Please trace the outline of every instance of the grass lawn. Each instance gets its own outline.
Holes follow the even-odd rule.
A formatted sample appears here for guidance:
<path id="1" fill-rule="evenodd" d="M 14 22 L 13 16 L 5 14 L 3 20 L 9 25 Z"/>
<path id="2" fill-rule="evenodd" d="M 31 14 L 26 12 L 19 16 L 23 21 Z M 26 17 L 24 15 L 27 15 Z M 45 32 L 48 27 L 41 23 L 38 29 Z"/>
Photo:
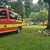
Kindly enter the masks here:
<path id="1" fill-rule="evenodd" d="M 35 30 L 39 29 L 43 29 L 47 27 L 45 26 L 38 26 L 40 27 L 36 26 L 32 26 L 28 27 L 30 26 L 25 27 L 27 26 L 23 27 L 23 29 L 20 33 L 16 34 L 7 35 L 7 36 L 0 37 L 0 50 L 50 50 L 50 36 L 47 37 L 46 35 L 45 37 L 43 33 L 39 33 Z M 32 30 L 32 32 L 29 31 Z"/>

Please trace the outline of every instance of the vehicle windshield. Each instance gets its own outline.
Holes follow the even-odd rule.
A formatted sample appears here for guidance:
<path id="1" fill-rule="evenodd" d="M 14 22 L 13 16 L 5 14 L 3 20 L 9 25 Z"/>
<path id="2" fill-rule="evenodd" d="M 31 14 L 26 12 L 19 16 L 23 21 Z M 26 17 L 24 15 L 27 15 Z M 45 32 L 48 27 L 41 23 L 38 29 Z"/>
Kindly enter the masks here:
<path id="1" fill-rule="evenodd" d="M 0 11 L 0 19 L 6 19 L 7 18 L 7 14 L 5 10 L 1 10 L 3 11 Z"/>

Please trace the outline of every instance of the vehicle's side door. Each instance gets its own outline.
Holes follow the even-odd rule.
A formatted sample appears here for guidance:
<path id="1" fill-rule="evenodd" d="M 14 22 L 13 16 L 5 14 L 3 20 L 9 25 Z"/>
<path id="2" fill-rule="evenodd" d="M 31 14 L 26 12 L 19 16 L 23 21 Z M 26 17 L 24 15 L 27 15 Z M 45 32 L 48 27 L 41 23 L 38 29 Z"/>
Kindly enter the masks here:
<path id="1" fill-rule="evenodd" d="M 0 32 L 5 31 L 6 25 L 8 22 L 7 23 L 8 19 L 7 12 L 6 10 L 0 10 Z"/>

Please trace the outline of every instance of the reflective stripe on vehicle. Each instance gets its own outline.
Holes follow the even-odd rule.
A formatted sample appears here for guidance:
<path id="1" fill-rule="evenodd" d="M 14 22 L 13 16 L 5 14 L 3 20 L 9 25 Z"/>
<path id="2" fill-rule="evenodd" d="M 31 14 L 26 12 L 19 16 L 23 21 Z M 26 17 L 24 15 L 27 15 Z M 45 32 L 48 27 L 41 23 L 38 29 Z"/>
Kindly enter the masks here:
<path id="1" fill-rule="evenodd" d="M 21 26 L 21 24 L 0 24 L 0 28 L 7 28 L 14 27 Z"/>

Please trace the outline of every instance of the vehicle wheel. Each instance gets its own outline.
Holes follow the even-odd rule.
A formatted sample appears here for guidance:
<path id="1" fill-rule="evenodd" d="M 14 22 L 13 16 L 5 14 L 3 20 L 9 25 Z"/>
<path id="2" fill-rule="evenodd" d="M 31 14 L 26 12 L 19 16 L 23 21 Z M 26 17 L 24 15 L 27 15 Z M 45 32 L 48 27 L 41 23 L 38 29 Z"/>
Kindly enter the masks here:
<path id="1" fill-rule="evenodd" d="M 14 32 L 18 33 L 17 34 L 22 30 L 22 26 L 18 26 L 18 30 Z"/>
<path id="2" fill-rule="evenodd" d="M 17 31 L 14 32 L 18 33 L 18 29 Z"/>
<path id="3" fill-rule="evenodd" d="M 18 26 L 19 30 L 21 31 L 22 30 L 22 26 Z"/>

